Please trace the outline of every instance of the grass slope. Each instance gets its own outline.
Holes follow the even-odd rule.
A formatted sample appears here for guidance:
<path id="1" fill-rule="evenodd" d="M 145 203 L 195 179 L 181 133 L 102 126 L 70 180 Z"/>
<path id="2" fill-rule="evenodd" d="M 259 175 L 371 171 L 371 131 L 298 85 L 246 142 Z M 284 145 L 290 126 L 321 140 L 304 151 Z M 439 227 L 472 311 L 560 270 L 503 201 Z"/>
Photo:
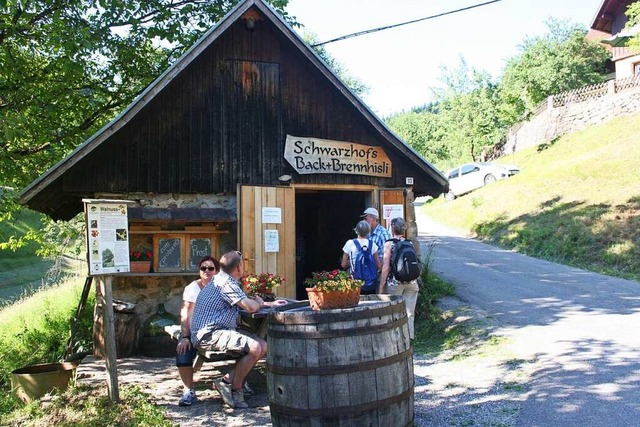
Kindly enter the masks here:
<path id="1" fill-rule="evenodd" d="M 618 117 L 610 122 L 561 137 L 549 143 L 504 157 L 499 162 L 517 164 L 522 172 L 514 177 L 477 190 L 448 204 L 441 198 L 431 201 L 423 206 L 423 213 L 435 220 L 450 226 L 475 232 L 479 237 L 529 255 L 616 276 L 640 280 L 640 119 L 640 115 Z"/>

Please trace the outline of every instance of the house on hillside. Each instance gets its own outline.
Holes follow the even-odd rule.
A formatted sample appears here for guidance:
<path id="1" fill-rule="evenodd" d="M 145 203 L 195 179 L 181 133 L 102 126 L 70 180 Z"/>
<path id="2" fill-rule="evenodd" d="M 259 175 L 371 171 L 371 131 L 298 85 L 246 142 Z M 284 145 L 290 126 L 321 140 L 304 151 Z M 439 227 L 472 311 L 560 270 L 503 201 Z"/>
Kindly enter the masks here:
<path id="1" fill-rule="evenodd" d="M 306 299 L 302 280 L 313 271 L 338 268 L 343 243 L 354 235 L 352 230 L 366 207 L 373 206 L 384 212 L 401 212 L 411 226 L 410 237 L 416 238 L 413 204 L 414 197 L 429 195 L 435 197 L 448 190 L 448 182 L 439 171 L 395 135 L 333 72 L 272 8 L 261 0 L 243 0 L 114 119 L 70 154 L 23 190 L 19 202 L 56 220 L 68 220 L 83 211 L 83 199 L 122 199 L 130 201 L 128 216 L 131 249 L 146 249 L 154 254 L 153 272 L 139 274 L 125 273 L 114 277 L 113 297 L 138 304 L 136 310 L 142 320 L 155 312 L 158 303 L 164 303 L 169 311 L 178 312 L 183 287 L 196 277 L 193 244 L 205 244 L 216 258 L 230 249 L 242 251 L 246 272 L 269 272 L 281 275 L 287 280 L 278 290 L 278 296 Z M 160 256 L 160 243 L 169 239 L 180 247 L 174 266 L 166 269 Z"/>
<path id="2" fill-rule="evenodd" d="M 615 73 L 614 78 L 619 79 L 640 75 L 640 54 L 635 53 L 629 48 L 625 46 L 625 42 L 632 36 L 640 32 L 640 27 L 636 27 L 629 29 L 624 29 L 628 19 L 625 14 L 628 6 L 637 0 L 603 0 L 592 22 L 587 38 L 591 40 L 599 41 L 609 47 L 612 57 L 611 59 L 614 65 Z"/>

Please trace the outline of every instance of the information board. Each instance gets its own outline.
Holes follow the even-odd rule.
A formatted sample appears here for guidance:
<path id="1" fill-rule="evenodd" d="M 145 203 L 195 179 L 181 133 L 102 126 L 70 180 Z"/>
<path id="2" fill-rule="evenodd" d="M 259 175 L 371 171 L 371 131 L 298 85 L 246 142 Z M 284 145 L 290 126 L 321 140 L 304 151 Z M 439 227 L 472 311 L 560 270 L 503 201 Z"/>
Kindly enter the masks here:
<path id="1" fill-rule="evenodd" d="M 127 205 L 125 201 L 92 200 L 84 199 L 87 236 L 87 247 L 89 263 L 89 275 L 95 275 L 129 272 L 129 243 L 128 226 Z"/>

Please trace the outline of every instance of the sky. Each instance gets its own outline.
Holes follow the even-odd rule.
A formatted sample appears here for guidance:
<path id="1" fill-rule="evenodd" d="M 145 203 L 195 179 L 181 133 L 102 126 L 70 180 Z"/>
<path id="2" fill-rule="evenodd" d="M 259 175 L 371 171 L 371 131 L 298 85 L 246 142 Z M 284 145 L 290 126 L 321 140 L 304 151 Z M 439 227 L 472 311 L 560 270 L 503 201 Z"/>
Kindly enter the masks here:
<path id="1" fill-rule="evenodd" d="M 454 71 L 459 67 L 461 56 L 472 68 L 487 71 L 496 79 L 500 77 L 507 60 L 519 53 L 518 47 L 526 38 L 544 35 L 549 31 L 546 22 L 549 18 L 565 20 L 589 28 L 603 0 L 502 0 L 485 6 L 396 28 L 343 40 L 325 45 L 330 55 L 337 60 L 353 75 L 365 83 L 371 90 L 361 97 L 371 110 L 382 117 L 428 103 L 432 97 L 431 88 L 444 86 L 439 80 L 443 67 Z M 304 28 L 316 34 L 320 42 L 356 32 L 430 16 L 486 2 L 488 0 L 450 0 L 446 1 L 418 0 L 290 0 L 287 10 Z"/>

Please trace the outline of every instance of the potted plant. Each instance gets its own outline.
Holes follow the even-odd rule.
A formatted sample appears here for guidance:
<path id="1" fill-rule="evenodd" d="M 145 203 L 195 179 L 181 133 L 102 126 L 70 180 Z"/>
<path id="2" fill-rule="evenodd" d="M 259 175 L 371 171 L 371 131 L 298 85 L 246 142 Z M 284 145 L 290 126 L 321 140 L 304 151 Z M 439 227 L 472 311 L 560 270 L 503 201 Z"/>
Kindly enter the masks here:
<path id="1" fill-rule="evenodd" d="M 249 294 L 272 294 L 274 289 L 286 280 L 272 273 L 264 272 L 266 273 L 254 274 L 250 273 L 242 277 L 241 282 L 245 290 Z"/>
<path id="2" fill-rule="evenodd" d="M 313 272 L 311 277 L 305 280 L 306 289 L 309 299 L 312 310 L 347 308 L 357 306 L 359 302 L 360 290 L 364 282 L 354 278 L 344 271 L 336 269 L 332 271 Z"/>
<path id="3" fill-rule="evenodd" d="M 152 252 L 148 250 L 136 250 L 130 252 L 130 272 L 135 273 L 146 273 L 150 272 L 151 266 L 152 256 Z"/>

